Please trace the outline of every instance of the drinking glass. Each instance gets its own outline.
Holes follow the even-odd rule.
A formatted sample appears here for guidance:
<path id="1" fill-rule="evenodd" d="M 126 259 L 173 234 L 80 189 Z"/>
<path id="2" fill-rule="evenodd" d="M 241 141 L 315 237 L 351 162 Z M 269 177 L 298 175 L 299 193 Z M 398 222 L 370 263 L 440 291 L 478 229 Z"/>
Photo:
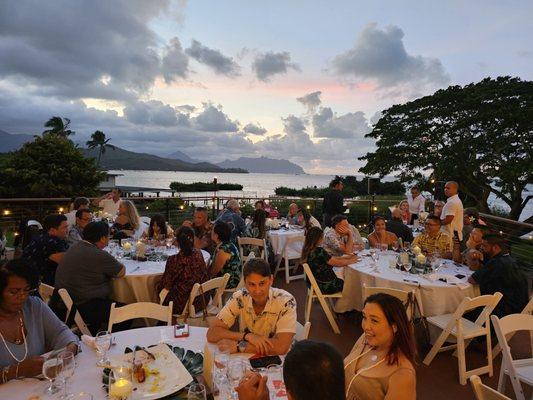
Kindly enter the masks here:
<path id="1" fill-rule="evenodd" d="M 276 364 L 272 364 L 267 367 L 267 376 L 268 378 L 267 383 L 269 390 L 271 399 L 276 399 L 276 392 L 282 389 L 283 384 L 282 371 L 282 367 Z"/>
<path id="2" fill-rule="evenodd" d="M 388 249 L 388 245 L 384 243 L 382 243 L 381 245 L 380 243 L 380 248 L 382 252 L 387 251 Z"/>
<path id="3" fill-rule="evenodd" d="M 42 373 L 45 378 L 49 380 L 49 384 L 44 393 L 48 395 L 53 395 L 59 391 L 59 387 L 53 384 L 55 379 L 59 374 L 62 366 L 62 360 L 56 357 L 48 359 L 44 361 L 42 368 Z"/>
<path id="4" fill-rule="evenodd" d="M 397 240 L 393 242 L 391 246 L 394 251 L 397 252 L 400 247 L 399 242 L 398 240 Z"/>
<path id="5" fill-rule="evenodd" d="M 407 277 L 408 276 L 412 266 L 411 262 L 407 262 L 409 263 L 404 263 L 403 266 L 406 272 Z"/>
<path id="6" fill-rule="evenodd" d="M 187 396 L 188 400 L 206 400 L 206 390 L 204 385 L 194 383 L 189 386 L 188 394 Z"/>
<path id="7" fill-rule="evenodd" d="M 73 352 L 69 351 L 64 351 L 58 355 L 58 359 L 60 359 L 62 363 L 62 367 L 61 370 L 60 375 L 64 382 L 64 392 L 61 398 L 66 399 L 70 398 L 68 391 L 68 380 L 73 376 L 76 366 L 76 362 L 75 357 Z"/>
<path id="8" fill-rule="evenodd" d="M 231 387 L 233 397 L 235 398 L 236 396 L 235 388 L 238 386 L 241 380 L 244 376 L 246 372 L 246 366 L 244 360 L 240 359 L 231 360 L 228 365 L 228 377 Z"/>
<path id="9" fill-rule="evenodd" d="M 217 349 L 214 356 L 213 380 L 217 387 L 220 392 L 227 383 L 228 365 L 230 357 L 230 353 L 229 350 L 222 351 Z"/>
<path id="10" fill-rule="evenodd" d="M 97 348 L 97 353 L 100 357 L 97 363 L 98 366 L 106 366 L 109 364 L 109 360 L 107 359 L 106 354 L 109 349 L 111 345 L 112 336 L 109 331 L 102 331 L 97 333 L 95 340 L 96 350 Z"/>
<path id="11" fill-rule="evenodd" d="M 173 240 L 173 238 L 168 237 L 165 239 L 165 243 L 167 250 L 170 250 L 172 246 Z"/>

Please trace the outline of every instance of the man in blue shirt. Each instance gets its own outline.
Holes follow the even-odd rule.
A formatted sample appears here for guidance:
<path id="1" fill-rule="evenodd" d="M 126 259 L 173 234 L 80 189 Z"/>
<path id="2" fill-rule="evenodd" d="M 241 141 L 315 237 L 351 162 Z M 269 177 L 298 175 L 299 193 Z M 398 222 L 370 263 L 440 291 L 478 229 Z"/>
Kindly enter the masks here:
<path id="1" fill-rule="evenodd" d="M 230 237 L 231 242 L 236 243 L 237 241 L 237 236 L 240 236 L 246 229 L 246 225 L 243 219 L 240 215 L 240 207 L 238 201 L 235 199 L 230 199 L 227 203 L 225 208 L 218 217 L 215 222 L 218 221 L 229 223 L 232 227 L 231 238 Z"/>

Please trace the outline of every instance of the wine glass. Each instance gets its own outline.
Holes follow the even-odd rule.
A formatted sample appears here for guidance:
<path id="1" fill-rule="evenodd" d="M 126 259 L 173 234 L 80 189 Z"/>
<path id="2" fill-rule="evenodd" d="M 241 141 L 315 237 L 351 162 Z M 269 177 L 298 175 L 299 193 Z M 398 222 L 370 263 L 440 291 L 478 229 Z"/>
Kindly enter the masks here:
<path id="1" fill-rule="evenodd" d="M 223 386 L 227 384 L 227 375 L 228 365 L 230 358 L 230 354 L 229 350 L 216 350 L 214 357 L 214 370 L 213 375 L 214 381 L 220 393 L 221 389 L 222 391 Z"/>
<path id="2" fill-rule="evenodd" d="M 388 245 L 385 243 L 381 243 L 380 245 L 380 249 L 383 253 L 384 252 L 388 250 Z"/>
<path id="3" fill-rule="evenodd" d="M 165 240 L 165 244 L 168 252 L 171 249 L 173 241 L 173 238 L 169 237 L 168 236 Z"/>
<path id="4" fill-rule="evenodd" d="M 392 244 L 391 246 L 394 251 L 397 252 L 400 247 L 399 242 L 398 240 L 395 240 Z"/>
<path id="5" fill-rule="evenodd" d="M 59 391 L 59 387 L 54 385 L 54 381 L 61 371 L 62 363 L 61 359 L 56 357 L 52 357 L 44 361 L 42 368 L 42 373 L 45 378 L 49 380 L 49 384 L 44 393 L 48 395 L 53 395 Z"/>
<path id="6" fill-rule="evenodd" d="M 189 386 L 188 394 L 187 395 L 188 400 L 206 400 L 206 389 L 204 385 L 194 383 Z"/>
<path id="7" fill-rule="evenodd" d="M 106 366 L 109 364 L 109 360 L 107 359 L 106 354 L 109 349 L 111 345 L 112 336 L 109 331 L 102 331 L 98 332 L 95 338 L 95 344 L 97 352 L 100 357 L 97 363 L 98 366 Z"/>
<path id="8" fill-rule="evenodd" d="M 68 399 L 70 396 L 68 392 L 68 380 L 73 376 L 76 366 L 76 362 L 75 357 L 73 352 L 69 351 L 64 351 L 58 355 L 58 359 L 60 359 L 62 363 L 62 367 L 61 370 L 60 375 L 64 382 L 64 392 L 61 398 L 64 399 Z"/>
<path id="9" fill-rule="evenodd" d="M 246 372 L 246 367 L 243 359 L 237 359 L 235 360 L 231 360 L 228 365 L 228 378 L 230 382 L 232 392 L 235 396 L 235 389 L 239 384 L 241 380 L 244 376 Z"/>
<path id="10" fill-rule="evenodd" d="M 407 262 L 409 263 L 404 263 L 403 266 L 406 272 L 407 277 L 408 276 L 410 271 L 412 267 L 412 266 L 411 262 Z"/>

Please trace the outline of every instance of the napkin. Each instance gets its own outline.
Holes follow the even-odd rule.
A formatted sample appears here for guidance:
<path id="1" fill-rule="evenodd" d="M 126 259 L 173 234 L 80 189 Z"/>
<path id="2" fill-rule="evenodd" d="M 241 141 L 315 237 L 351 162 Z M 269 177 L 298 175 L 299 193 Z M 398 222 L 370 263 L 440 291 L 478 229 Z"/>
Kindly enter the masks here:
<path id="1" fill-rule="evenodd" d="M 425 277 L 431 281 L 444 280 L 446 283 L 457 286 L 463 290 L 469 287 L 470 285 L 462 280 L 452 275 L 435 273 L 433 273 L 426 275 L 427 276 Z"/>
<path id="2" fill-rule="evenodd" d="M 87 346 L 91 348 L 96 350 L 95 339 L 96 338 L 85 334 L 84 333 L 81 337 L 82 342 Z"/>

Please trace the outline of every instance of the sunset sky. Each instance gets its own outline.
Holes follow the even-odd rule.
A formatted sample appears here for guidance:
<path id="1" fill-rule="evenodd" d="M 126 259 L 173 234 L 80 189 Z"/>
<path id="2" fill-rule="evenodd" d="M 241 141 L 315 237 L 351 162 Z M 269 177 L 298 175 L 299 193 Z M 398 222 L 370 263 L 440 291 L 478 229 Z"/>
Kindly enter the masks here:
<path id="1" fill-rule="evenodd" d="M 214 162 L 246 156 L 263 156 L 288 159 L 301 165 L 308 173 L 354 173 L 362 165 L 356 158 L 373 149 L 373 141 L 363 138 L 384 109 L 455 84 L 461 85 L 500 75 L 517 76 L 527 80 L 533 79 L 533 1 L 468 1 L 208 1 L 8 0 L 0 2 L 0 129 L 12 133 L 38 134 L 51 115 L 71 118 L 76 141 L 84 143 L 93 131 L 102 129 L 114 144 L 129 150 L 164 155 L 179 150 L 196 159 Z"/>

